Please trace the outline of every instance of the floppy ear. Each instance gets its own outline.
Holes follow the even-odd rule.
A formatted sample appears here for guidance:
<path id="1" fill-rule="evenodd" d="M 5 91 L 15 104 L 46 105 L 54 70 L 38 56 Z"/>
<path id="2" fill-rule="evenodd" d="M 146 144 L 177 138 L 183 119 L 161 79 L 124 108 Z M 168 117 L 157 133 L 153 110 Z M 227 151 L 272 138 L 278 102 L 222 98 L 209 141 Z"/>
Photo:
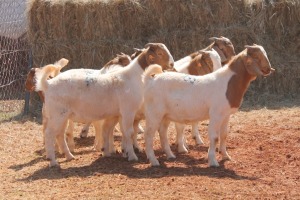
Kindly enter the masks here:
<path id="1" fill-rule="evenodd" d="M 253 51 L 252 47 L 246 45 L 245 47 L 247 48 L 247 54 L 244 59 L 244 61 L 245 67 L 249 74 L 252 74 L 250 75 L 256 76 L 263 75 L 262 71 L 260 70 L 260 66 L 258 64 L 251 56 L 251 51 Z M 249 50 L 250 52 L 249 54 L 248 52 Z"/>
<path id="2" fill-rule="evenodd" d="M 157 45 L 158 44 L 149 43 L 145 45 L 145 48 L 148 48 L 148 52 L 152 52 L 154 53 L 156 49 Z M 150 64 L 153 64 L 155 59 L 154 55 L 152 53 L 148 53 L 148 62 L 149 60 Z"/>
<path id="3" fill-rule="evenodd" d="M 143 50 L 144 49 L 134 48 L 133 48 L 135 52 L 139 52 Z"/>
<path id="4" fill-rule="evenodd" d="M 146 48 L 156 45 L 152 43 L 151 43 L 147 43 L 145 46 L 145 48 Z"/>
<path id="5" fill-rule="evenodd" d="M 252 55 L 257 49 L 257 47 L 248 45 L 243 46 L 247 49 L 247 55 Z"/>
<path id="6" fill-rule="evenodd" d="M 149 48 L 149 50 L 155 52 L 156 48 L 157 50 L 158 45 L 153 43 L 149 43 L 145 45 L 145 48 Z"/>
<path id="7" fill-rule="evenodd" d="M 219 39 L 217 38 L 219 37 L 212 37 L 208 39 L 211 41 L 214 42 Z"/>
<path id="8" fill-rule="evenodd" d="M 148 55 L 148 59 L 151 65 L 152 64 L 153 64 L 155 60 L 155 57 L 151 54 Z"/>
<path id="9" fill-rule="evenodd" d="M 222 63 L 227 61 L 227 59 L 223 52 L 218 46 L 219 45 L 214 45 L 213 48 L 216 52 L 217 50 L 217 52 L 219 55 L 221 59 L 221 61 Z"/>
<path id="10" fill-rule="evenodd" d="M 196 59 L 197 58 L 196 60 L 197 64 L 197 67 L 202 67 L 201 60 L 203 56 L 204 52 L 201 52 L 201 54 L 197 55 Z"/>

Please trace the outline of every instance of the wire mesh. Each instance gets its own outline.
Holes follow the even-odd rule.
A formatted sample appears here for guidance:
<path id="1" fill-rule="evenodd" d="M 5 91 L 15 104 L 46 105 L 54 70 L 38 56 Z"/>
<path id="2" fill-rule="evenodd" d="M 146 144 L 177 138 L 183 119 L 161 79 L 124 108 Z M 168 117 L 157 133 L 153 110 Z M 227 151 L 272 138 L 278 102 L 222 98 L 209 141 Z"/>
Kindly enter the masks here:
<path id="1" fill-rule="evenodd" d="M 24 84 L 29 66 L 29 48 L 26 33 L 26 19 L 25 15 L 26 1 L 20 0 L 1 0 L 0 5 L 0 121 L 5 120 L 18 115 L 23 114 L 25 102 L 25 93 Z"/>

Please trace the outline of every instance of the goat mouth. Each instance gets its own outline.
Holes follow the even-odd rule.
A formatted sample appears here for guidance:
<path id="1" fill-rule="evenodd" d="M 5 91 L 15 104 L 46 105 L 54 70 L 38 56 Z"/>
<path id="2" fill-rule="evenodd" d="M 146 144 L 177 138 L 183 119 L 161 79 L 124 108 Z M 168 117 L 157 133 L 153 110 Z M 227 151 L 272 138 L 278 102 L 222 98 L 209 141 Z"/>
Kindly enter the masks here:
<path id="1" fill-rule="evenodd" d="M 261 70 L 264 77 L 265 76 L 266 76 L 270 74 L 270 70 Z"/>
<path id="2" fill-rule="evenodd" d="M 263 75 L 264 76 L 268 76 L 269 75 L 274 71 L 276 70 L 272 68 L 269 69 L 262 69 L 261 71 Z"/>

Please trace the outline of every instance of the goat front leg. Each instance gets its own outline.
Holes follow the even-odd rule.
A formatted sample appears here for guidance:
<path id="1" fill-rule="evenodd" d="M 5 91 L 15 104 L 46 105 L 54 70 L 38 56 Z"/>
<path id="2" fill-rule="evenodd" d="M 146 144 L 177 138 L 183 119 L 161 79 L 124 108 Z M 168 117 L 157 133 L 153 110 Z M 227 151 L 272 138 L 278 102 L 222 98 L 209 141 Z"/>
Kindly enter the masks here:
<path id="1" fill-rule="evenodd" d="M 95 133 L 94 148 L 97 151 L 101 151 L 103 147 L 103 135 L 102 130 L 103 132 L 102 128 L 104 121 L 105 120 L 100 120 L 92 122 L 95 129 Z"/>
<path id="2" fill-rule="evenodd" d="M 222 123 L 220 133 L 220 150 L 222 157 L 223 160 L 231 160 L 231 158 L 227 152 L 226 147 L 226 142 L 228 130 L 228 124 L 229 120 L 230 116 L 226 117 Z"/>
<path id="3" fill-rule="evenodd" d="M 80 137 L 82 138 L 86 138 L 88 134 L 90 125 L 92 124 L 90 123 L 88 123 L 84 125 L 80 133 Z"/>
<path id="4" fill-rule="evenodd" d="M 192 123 L 192 135 L 194 139 L 195 139 L 197 144 L 199 145 L 203 145 L 204 143 L 199 132 L 198 126 L 198 122 L 194 122 L 196 123 Z"/>
<path id="5" fill-rule="evenodd" d="M 210 167 L 219 167 L 219 164 L 217 160 L 216 159 L 216 145 L 218 144 L 219 138 L 220 128 L 222 121 L 218 116 L 222 116 L 217 113 L 215 113 L 213 114 L 218 115 L 217 117 L 213 116 L 212 118 L 211 116 L 210 122 L 208 128 L 208 133 L 210 142 L 208 152 L 208 163 Z"/>
<path id="6" fill-rule="evenodd" d="M 74 152 L 75 148 L 74 135 L 73 137 L 74 127 L 74 122 L 72 120 L 68 120 L 68 124 L 66 132 L 66 137 L 68 146 L 71 152 Z"/>
<path id="7" fill-rule="evenodd" d="M 112 155 L 111 154 L 111 153 L 115 153 L 114 144 L 113 136 L 113 132 L 114 128 L 118 121 L 118 117 L 114 118 L 105 119 L 102 126 L 103 140 L 104 145 L 103 146 L 103 155 L 107 157 Z"/>
<path id="8" fill-rule="evenodd" d="M 187 153 L 188 151 L 187 146 L 186 139 L 184 135 L 184 131 L 185 125 L 180 123 L 175 123 L 176 133 L 177 131 L 177 136 L 176 141 L 177 139 L 178 152 L 181 153 Z"/>
<path id="9" fill-rule="evenodd" d="M 134 133 L 134 129 L 133 126 L 135 114 L 131 110 L 130 112 L 126 112 L 126 113 L 122 115 L 120 122 L 121 130 L 123 133 L 122 145 L 124 148 L 125 152 L 124 157 L 128 156 L 128 161 L 137 161 L 138 159 L 134 151 L 132 140 L 132 137 Z"/>
<path id="10" fill-rule="evenodd" d="M 137 134 L 139 134 L 141 130 L 142 127 L 141 127 L 139 123 L 141 121 L 139 120 L 135 120 L 133 126 L 134 126 L 134 130 L 133 137 L 132 137 L 134 149 L 138 151 L 138 152 L 142 152 L 142 150 L 139 145 L 137 139 Z M 144 131 L 143 129 L 142 132 Z"/>

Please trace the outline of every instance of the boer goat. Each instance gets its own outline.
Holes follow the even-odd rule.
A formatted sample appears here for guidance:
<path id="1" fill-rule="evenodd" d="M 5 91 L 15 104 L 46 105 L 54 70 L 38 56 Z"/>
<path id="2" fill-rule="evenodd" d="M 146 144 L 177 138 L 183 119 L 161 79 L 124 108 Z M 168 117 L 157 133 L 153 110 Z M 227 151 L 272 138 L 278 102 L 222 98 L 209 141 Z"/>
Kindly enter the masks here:
<path id="1" fill-rule="evenodd" d="M 121 68 L 129 64 L 131 60 L 131 58 L 127 55 L 123 53 L 119 54 L 117 54 L 117 56 L 104 65 L 102 69 L 98 71 L 100 74 L 104 74 Z M 69 149 L 73 152 L 75 148 L 74 138 L 73 136 L 74 122 L 71 120 L 68 121 L 68 126 L 66 132 L 66 137 Z M 25 86 L 26 90 L 31 91 L 29 92 L 34 91 L 35 87 L 35 73 L 38 68 L 32 68 L 28 74 L 26 79 Z M 57 65 L 56 71 L 55 71 L 50 75 L 51 77 L 52 78 L 56 76 L 60 73 L 60 71 L 68 62 L 68 60 L 64 58 L 54 64 L 56 67 Z M 91 123 L 86 123 L 88 124 L 85 124 L 80 134 L 81 137 L 85 137 L 81 135 L 83 135 L 87 136 L 88 130 Z M 99 133 L 100 131 L 101 126 L 100 122 L 96 121 L 93 124 L 96 131 L 94 132 Z M 44 102 L 44 96 L 42 92 L 38 90 L 38 93 L 42 101 Z M 95 139 L 95 146 L 97 146 L 97 144 Z M 45 122 L 43 119 L 43 123 Z M 58 150 L 58 146 L 56 146 Z"/>
<path id="2" fill-rule="evenodd" d="M 143 101 L 143 92 L 144 88 L 142 80 L 142 76 L 146 68 L 152 64 L 157 64 L 161 65 L 163 69 L 171 68 L 174 64 L 173 58 L 166 46 L 160 43 L 150 43 L 145 46 L 144 51 L 125 68 L 106 74 L 100 74 L 87 69 L 71 69 L 47 81 L 49 74 L 54 70 L 53 66 L 47 66 L 36 72 L 36 85 L 35 90 L 44 92 L 45 98 L 45 117 L 47 121 L 45 125 L 45 141 L 46 155 L 50 160 L 50 166 L 58 165 L 55 157 L 54 144 L 54 139 L 56 138 L 68 161 L 74 158 L 69 149 L 64 138 L 64 132 L 66 125 L 68 119 L 85 123 L 98 120 L 110 118 L 119 118 L 122 134 L 123 132 L 125 150 L 124 155 L 128 156 L 128 160 L 138 160 L 133 148 L 131 137 L 134 131 L 133 126 L 135 116 Z"/>
<path id="3" fill-rule="evenodd" d="M 204 75 L 215 71 L 230 60 L 234 56 L 236 55 L 233 44 L 228 38 L 222 36 L 220 37 L 212 37 L 208 39 L 213 42 L 208 46 L 202 50 L 193 53 L 175 62 L 174 65 L 175 70 L 178 72 L 184 73 L 192 75 Z M 192 123 L 192 134 L 195 139 L 197 144 L 202 144 L 204 143 L 200 135 L 198 128 L 198 122 L 194 122 L 196 123 Z M 187 153 L 187 146 L 184 138 L 180 138 L 177 133 L 178 152 L 183 153 Z M 203 51 L 211 51 L 210 58 L 211 56 L 212 63 L 202 59 L 202 63 L 198 62 L 196 57 Z M 184 126 L 179 123 L 175 123 L 176 132 L 183 132 Z M 184 135 L 180 133 L 179 135 Z"/>
<path id="4" fill-rule="evenodd" d="M 153 149 L 153 137 L 155 132 L 159 129 L 161 142 L 162 146 L 168 158 L 176 158 L 170 148 L 167 137 L 167 129 L 168 121 L 173 121 L 181 123 L 185 123 L 205 120 L 210 119 L 208 133 L 210 142 L 208 153 L 208 162 L 209 166 L 219 166 L 215 153 L 217 143 L 220 137 L 220 149 L 223 159 L 230 159 L 226 149 L 227 128 L 230 115 L 236 112 L 240 106 L 244 95 L 251 81 L 255 80 L 258 75 L 267 76 L 274 70 L 271 66 L 266 53 L 263 47 L 258 45 L 244 46 L 247 48 L 231 59 L 227 65 L 212 73 L 202 76 L 196 76 L 183 74 L 172 72 L 168 72 L 155 75 L 153 78 L 149 77 L 145 77 L 144 102 L 144 112 L 146 120 L 145 141 L 145 148 L 146 154 L 152 166 L 158 166 L 159 162 L 155 156 Z"/>

